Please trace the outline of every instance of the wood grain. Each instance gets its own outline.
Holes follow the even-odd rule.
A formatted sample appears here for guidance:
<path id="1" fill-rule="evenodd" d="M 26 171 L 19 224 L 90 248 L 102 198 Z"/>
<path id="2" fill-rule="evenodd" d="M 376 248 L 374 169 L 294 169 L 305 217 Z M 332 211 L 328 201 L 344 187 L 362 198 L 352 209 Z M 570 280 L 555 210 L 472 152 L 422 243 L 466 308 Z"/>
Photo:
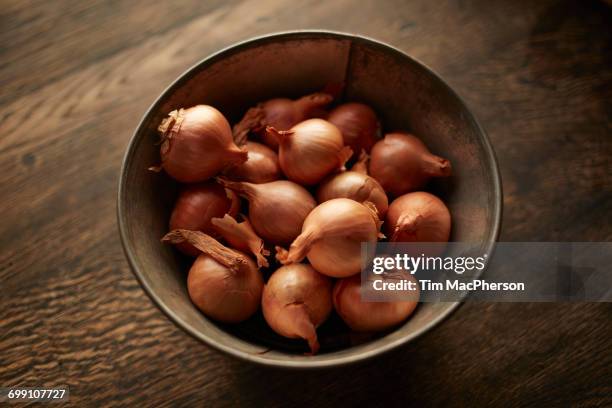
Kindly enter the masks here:
<path id="1" fill-rule="evenodd" d="M 115 199 L 121 158 L 133 129 L 153 99 L 186 68 L 215 50 L 255 35 L 295 28 L 322 28 L 359 33 L 391 43 L 426 63 L 440 74 L 464 97 L 488 132 L 498 156 L 504 184 L 503 240 L 536 240 L 604 241 L 612 238 L 612 8 L 601 1 L 493 1 L 403 2 L 299 1 L 171 2 L 64 0 L 55 2 L 3 1 L 0 13 L 0 108 L 0 212 L 0 386 L 70 385 L 72 406 L 186 406 L 202 403 L 213 406 L 350 405 L 397 405 L 608 406 L 612 404 L 612 334 L 609 327 L 612 309 L 609 304 L 464 304 L 446 323 L 398 351 L 352 368 L 305 373 L 277 371 L 245 364 L 220 354 L 194 340 L 171 323 L 150 302 L 130 272 L 119 243 L 115 219 Z"/>

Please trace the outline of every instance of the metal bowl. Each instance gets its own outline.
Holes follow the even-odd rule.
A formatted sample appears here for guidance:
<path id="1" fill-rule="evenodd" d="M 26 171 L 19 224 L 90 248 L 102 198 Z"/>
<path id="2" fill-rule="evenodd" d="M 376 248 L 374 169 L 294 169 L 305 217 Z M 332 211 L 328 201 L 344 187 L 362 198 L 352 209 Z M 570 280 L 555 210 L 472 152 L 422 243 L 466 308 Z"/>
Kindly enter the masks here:
<path id="1" fill-rule="evenodd" d="M 435 183 L 432 188 L 448 205 L 453 215 L 452 240 L 479 243 L 484 250 L 491 251 L 499 233 L 502 203 L 501 183 L 494 153 L 484 132 L 464 103 L 446 83 L 428 68 L 399 50 L 374 40 L 352 35 L 323 31 L 299 31 L 268 35 L 234 45 L 206 58 L 188 70 L 166 89 L 145 114 L 129 144 L 122 166 L 118 198 L 118 221 L 122 243 L 132 269 L 146 292 L 165 314 L 180 327 L 205 343 L 240 359 L 271 366 L 297 368 L 311 368 L 343 365 L 370 358 L 409 342 L 438 324 L 457 307 L 458 303 L 423 303 L 405 324 L 385 334 L 357 342 L 338 318 L 334 318 L 322 328 L 322 352 L 315 356 L 304 356 L 302 343 L 277 337 L 264 324 L 260 315 L 239 326 L 221 325 L 208 319 L 193 306 L 186 291 L 187 261 L 159 240 L 167 231 L 169 216 L 177 190 L 176 183 L 163 174 L 151 173 L 147 168 L 160 162 L 156 128 L 164 116 L 173 109 L 204 103 L 218 107 L 232 122 L 239 119 L 246 109 L 261 101 L 278 96 L 296 97 L 322 89 L 329 83 L 345 83 L 344 100 L 365 102 L 377 111 L 386 130 L 408 129 L 420 136 L 433 152 L 450 159 L 454 173 L 451 178 Z"/>

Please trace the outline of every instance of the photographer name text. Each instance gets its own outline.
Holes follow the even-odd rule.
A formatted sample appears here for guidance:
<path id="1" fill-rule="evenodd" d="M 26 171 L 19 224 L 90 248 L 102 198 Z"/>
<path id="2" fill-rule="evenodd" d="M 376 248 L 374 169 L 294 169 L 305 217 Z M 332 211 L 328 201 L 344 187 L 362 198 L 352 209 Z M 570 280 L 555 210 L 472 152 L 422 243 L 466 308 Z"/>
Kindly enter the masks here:
<path id="1" fill-rule="evenodd" d="M 425 291 L 519 291 L 525 291 L 525 284 L 522 282 L 491 282 L 481 279 L 476 279 L 468 282 L 457 280 L 450 280 L 448 279 L 443 282 L 435 282 L 431 280 L 421 279 L 417 281 L 407 279 L 388 281 L 380 279 L 372 280 L 372 288 L 376 291 L 414 291 L 418 290 Z"/>

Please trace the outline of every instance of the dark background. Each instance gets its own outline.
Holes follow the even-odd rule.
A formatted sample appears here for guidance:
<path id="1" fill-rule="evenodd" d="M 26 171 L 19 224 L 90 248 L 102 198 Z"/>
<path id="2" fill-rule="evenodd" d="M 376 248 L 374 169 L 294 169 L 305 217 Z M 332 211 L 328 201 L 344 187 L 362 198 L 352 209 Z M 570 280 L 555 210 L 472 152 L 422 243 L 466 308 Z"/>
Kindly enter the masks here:
<path id="1" fill-rule="evenodd" d="M 133 130 L 149 105 L 182 71 L 213 51 L 255 35 L 296 28 L 325 28 L 362 34 L 393 44 L 436 70 L 465 100 L 487 130 L 498 156 L 504 187 L 504 215 L 501 241 L 607 241 L 612 240 L 612 7 L 601 1 L 304 1 L 186 1 L 176 2 L 75 0 L 18 2 L 2 0 L 0 10 L 0 243 L 0 386 L 70 386 L 72 405 L 105 405 L 176 406 L 205 402 L 209 405 L 279 405 L 293 402 L 314 405 L 378 405 L 385 399 L 391 405 L 528 406 L 612 406 L 612 306 L 608 304 L 465 304 L 444 323 L 416 341 L 381 358 L 354 367 L 318 372 L 285 372 L 249 365 L 220 354 L 185 334 L 157 310 L 138 285 L 123 256 L 115 220 L 115 201 L 121 158 Z"/>

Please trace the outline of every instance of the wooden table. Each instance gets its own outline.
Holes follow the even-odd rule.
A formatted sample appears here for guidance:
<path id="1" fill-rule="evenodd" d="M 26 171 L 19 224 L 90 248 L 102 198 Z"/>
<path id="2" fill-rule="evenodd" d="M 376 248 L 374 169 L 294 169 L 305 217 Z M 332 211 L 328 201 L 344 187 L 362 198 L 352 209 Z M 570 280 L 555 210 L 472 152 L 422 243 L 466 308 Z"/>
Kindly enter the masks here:
<path id="1" fill-rule="evenodd" d="M 503 241 L 611 241 L 612 237 L 612 7 L 597 1 L 385 1 L 299 1 L 186 1 L 178 2 L 63 0 L 50 2 L 3 1 L 0 13 L 1 52 L 0 222 L 0 385 L 70 385 L 71 403 L 80 406 L 182 406 L 203 402 L 206 406 L 303 404 L 312 406 L 377 405 L 386 400 L 390 405 L 531 406 L 612 405 L 612 306 L 608 304 L 523 304 L 467 303 L 438 328 L 400 350 L 356 367 L 318 372 L 285 372 L 244 364 L 204 346 L 173 325 L 150 301 L 131 274 L 122 252 L 115 221 L 115 203 L 121 157 L 136 124 L 154 98 L 185 69 L 208 54 L 237 41 L 268 32 L 300 28 L 323 28 L 364 34 L 395 45 L 434 68 L 463 96 L 487 130 L 498 155 L 504 186 Z"/>

